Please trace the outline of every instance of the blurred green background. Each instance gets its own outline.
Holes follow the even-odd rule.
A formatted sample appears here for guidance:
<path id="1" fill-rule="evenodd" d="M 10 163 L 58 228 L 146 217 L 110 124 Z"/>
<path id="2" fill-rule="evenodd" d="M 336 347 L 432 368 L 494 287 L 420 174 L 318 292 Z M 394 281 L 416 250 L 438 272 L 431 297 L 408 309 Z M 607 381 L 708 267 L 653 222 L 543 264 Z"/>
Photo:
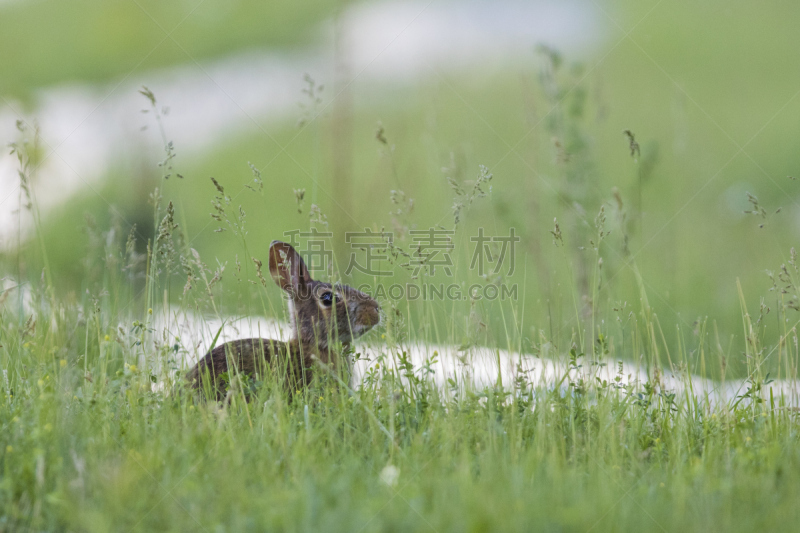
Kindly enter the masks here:
<path id="1" fill-rule="evenodd" d="M 240 242 L 210 218 L 214 176 L 246 214 L 248 252 L 265 262 L 268 243 L 292 229 L 308 229 L 310 204 L 318 205 L 328 221 L 338 262 L 346 264 L 349 251 L 341 239 L 344 231 L 402 226 L 454 228 L 452 177 L 469 189 L 483 164 L 492 172 L 491 191 L 464 212 L 455 237 L 456 281 L 483 282 L 469 268 L 473 236 L 481 226 L 491 235 L 506 235 L 512 226 L 520 237 L 514 275 L 503 282 L 520 286 L 519 302 L 410 304 L 411 318 L 419 327 L 441 324 L 437 340 L 459 341 L 477 327 L 481 342 L 505 344 L 511 322 L 526 346 L 534 344 L 541 330 L 551 337 L 569 338 L 594 303 L 605 321 L 641 310 L 640 272 L 649 303 L 659 316 L 669 346 L 680 341 L 676 326 L 690 335 L 699 319 L 715 320 L 723 346 L 743 335 L 736 280 L 740 278 L 750 313 L 757 315 L 761 300 L 773 307 L 777 296 L 765 271 L 778 269 L 797 242 L 798 190 L 800 126 L 800 53 L 795 22 L 800 19 L 797 2 L 663 1 L 585 3 L 604 35 L 596 47 L 579 57 L 526 45 L 512 58 L 498 64 L 479 57 L 470 65 L 425 67 L 426 74 L 400 83 L 338 82 L 327 78 L 318 104 L 299 92 L 290 119 L 257 120 L 258 126 L 220 137 L 211 150 L 182 151 L 180 137 L 170 137 L 170 115 L 164 117 L 164 127 L 178 154 L 171 164 L 184 178 L 162 179 L 163 152 L 143 152 L 135 169 L 127 159 L 110 165 L 99 184 L 85 188 L 43 214 L 43 237 L 58 290 L 66 294 L 89 288 L 83 263 L 90 237 L 82 230 L 88 212 L 102 229 L 113 224 L 109 202 L 118 210 L 123 238 L 134 222 L 145 239 L 154 236 L 153 210 L 146 200 L 155 186 L 176 205 L 177 219 L 191 244 L 209 264 L 226 263 L 230 273 L 238 256 L 250 280 L 256 276 Z M 0 94 L 36 116 L 38 90 L 68 82 L 114 84 L 129 74 L 213 60 L 250 50 L 299 51 L 318 44 L 324 23 L 345 16 L 353 2 L 197 2 L 24 0 L 0 7 Z M 262 312 L 254 286 L 225 278 L 225 309 L 235 313 Z M 42 263 L 38 245 L 29 240 L 2 253 L 4 270 L 37 272 Z M 596 217 L 603 205 L 606 218 L 598 292 L 594 292 Z M 400 190 L 415 201 L 411 214 L 397 216 L 390 192 Z M 254 179 L 248 161 L 261 170 L 264 190 L 259 194 L 244 187 Z M 766 335 L 772 339 L 784 329 L 776 312 L 766 318 Z M 553 244 L 554 217 L 559 221 L 565 245 Z M 755 195 L 766 216 L 754 215 L 747 194 Z M 632 131 L 640 149 L 633 157 L 624 129 Z M 295 199 L 295 188 L 307 191 L 301 214 Z M 409 280 L 409 274 L 396 265 L 392 282 Z M 344 277 L 349 283 L 376 283 L 375 278 Z M 733 350 L 734 366 L 743 357 Z M 433 280 L 447 282 L 441 271 Z M 457 13 L 459 2 L 446 4 Z"/>

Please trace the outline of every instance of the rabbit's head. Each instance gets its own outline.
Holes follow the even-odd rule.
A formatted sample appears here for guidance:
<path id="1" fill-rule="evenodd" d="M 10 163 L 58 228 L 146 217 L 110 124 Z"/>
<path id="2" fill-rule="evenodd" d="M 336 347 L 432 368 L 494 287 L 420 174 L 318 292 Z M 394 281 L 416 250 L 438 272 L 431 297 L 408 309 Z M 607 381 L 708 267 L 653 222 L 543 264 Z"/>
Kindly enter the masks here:
<path id="1" fill-rule="evenodd" d="M 349 343 L 369 330 L 380 322 L 380 305 L 367 294 L 345 285 L 321 282 L 312 279 L 302 258 L 290 244 L 274 240 L 270 245 L 269 260 L 269 267 L 272 278 L 289 296 L 290 313 L 297 337 L 303 345 L 327 349 L 331 342 Z"/>

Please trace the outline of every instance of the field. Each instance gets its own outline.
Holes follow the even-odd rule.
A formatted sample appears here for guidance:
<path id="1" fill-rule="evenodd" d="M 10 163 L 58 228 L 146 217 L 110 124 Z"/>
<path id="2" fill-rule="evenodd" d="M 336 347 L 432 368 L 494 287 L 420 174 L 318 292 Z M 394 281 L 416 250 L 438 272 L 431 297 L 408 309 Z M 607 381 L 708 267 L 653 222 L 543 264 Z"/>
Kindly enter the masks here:
<path id="1" fill-rule="evenodd" d="M 800 518 L 799 350 L 800 266 L 797 261 L 799 76 L 793 24 L 800 12 L 795 5 L 616 3 L 592 8 L 608 30 L 602 48 L 579 61 L 549 46 L 530 47 L 519 63 L 481 63 L 449 69 L 433 62 L 424 65 L 425 75 L 404 83 L 354 80 L 345 87 L 309 76 L 291 119 L 261 120 L 199 152 L 184 150 L 166 112 L 157 87 L 141 89 L 142 120 L 162 145 L 110 163 L 99 182 L 47 210 L 37 200 L 50 147 L 22 114 L 4 162 L 19 170 L 18 200 L 19 237 L 0 251 L 0 531 L 724 531 L 791 530 Z M 316 27 L 352 3 L 322 2 L 312 5 L 202 2 L 196 6 L 81 1 L 70 7 L 46 0 L 0 6 L 0 50 L 26 44 L 0 64 L 0 104 L 18 101 L 35 115 L 39 87 L 77 82 L 115 85 L 129 73 L 180 65 L 187 55 L 201 62 L 250 49 L 302 50 L 316 42 Z M 318 366 L 311 387 L 287 391 L 280 375 L 230 376 L 223 403 L 183 390 L 185 372 L 207 349 L 233 338 L 277 333 L 289 320 L 282 294 L 266 272 L 268 243 L 295 238 L 315 277 L 361 287 L 381 302 L 383 322 L 354 345 L 355 373 Z M 60 43 L 82 34 L 67 58 Z M 38 42 L 28 35 L 34 26 L 52 37 Z M 116 33 L 106 30 L 105 20 L 126 20 Z M 163 37 L 177 24 L 174 41 Z"/>
<path id="2" fill-rule="evenodd" d="M 713 394 L 691 395 L 690 353 L 672 353 L 684 394 L 665 388 L 657 353 L 664 348 L 646 308 L 634 311 L 628 320 L 600 330 L 595 339 L 575 340 L 574 348 L 549 347 L 564 370 L 556 382 L 539 382 L 520 370 L 513 381 L 478 388 L 469 378 L 470 350 L 463 351 L 464 366 L 450 365 L 446 387 L 435 386 L 432 374 L 443 370 L 434 351 L 422 365 L 409 365 L 406 356 L 408 329 L 392 319 L 371 340 L 370 370 L 353 389 L 320 370 L 315 386 L 289 394 L 276 376 L 234 383 L 224 404 L 178 393 L 186 354 L 172 326 L 152 328 L 161 313 L 178 314 L 213 302 L 217 289 L 209 272 L 189 293 L 180 310 L 161 304 L 159 276 L 148 276 L 146 292 L 155 297 L 129 301 L 124 251 L 105 248 L 106 263 L 97 293 L 77 300 L 58 300 L 45 281 L 29 292 L 5 291 L 2 334 L 4 380 L 0 423 L 3 429 L 2 526 L 4 530 L 123 531 L 399 531 L 527 531 L 534 529 L 566 531 L 721 530 L 790 529 L 797 519 L 798 449 L 796 397 L 772 393 L 771 380 L 760 370 L 766 351 L 757 342 L 736 348 L 748 351 L 750 381 L 737 397 L 720 403 Z M 621 373 L 609 380 L 595 379 L 600 368 L 641 349 L 649 378 L 645 382 L 629 381 Z M 792 374 L 799 360 L 794 329 L 780 345 L 778 358 Z M 154 247 L 149 271 L 166 271 L 169 258 Z M 543 338 L 537 348 L 544 354 L 550 341 Z M 708 365 L 725 364 L 708 353 Z"/>

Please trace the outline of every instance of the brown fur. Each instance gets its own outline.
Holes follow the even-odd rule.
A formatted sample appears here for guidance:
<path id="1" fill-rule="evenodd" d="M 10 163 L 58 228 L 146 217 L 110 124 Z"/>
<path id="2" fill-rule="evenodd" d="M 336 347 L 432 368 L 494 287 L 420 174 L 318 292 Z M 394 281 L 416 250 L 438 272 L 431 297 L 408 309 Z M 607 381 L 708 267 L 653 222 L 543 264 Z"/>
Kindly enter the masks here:
<path id="1" fill-rule="evenodd" d="M 283 373 L 290 391 L 308 384 L 315 358 L 331 367 L 351 364 L 330 348 L 332 343 L 340 342 L 345 347 L 380 321 L 380 308 L 377 302 L 365 293 L 344 285 L 333 285 L 311 279 L 302 257 L 287 243 L 274 240 L 270 247 L 269 269 L 274 280 L 288 294 L 294 338 L 288 342 L 263 339 L 245 339 L 233 341 L 216 347 L 205 355 L 187 374 L 187 380 L 192 387 L 201 388 L 204 382 L 209 383 L 219 399 L 224 395 L 224 382 L 218 377 L 226 372 L 229 377 L 238 372 L 250 375 L 265 375 L 268 371 Z M 332 302 L 326 303 L 327 294 L 332 295 Z"/>

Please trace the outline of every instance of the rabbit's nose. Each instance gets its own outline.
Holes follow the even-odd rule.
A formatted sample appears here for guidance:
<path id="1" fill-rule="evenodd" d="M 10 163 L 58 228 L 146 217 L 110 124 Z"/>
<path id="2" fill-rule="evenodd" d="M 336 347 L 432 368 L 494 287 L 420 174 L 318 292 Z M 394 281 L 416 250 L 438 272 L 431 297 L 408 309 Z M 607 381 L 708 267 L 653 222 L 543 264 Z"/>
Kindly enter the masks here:
<path id="1" fill-rule="evenodd" d="M 374 306 L 365 306 L 367 307 L 362 307 L 359 318 L 358 322 L 366 326 L 370 327 L 374 326 L 380 322 L 380 314 L 378 308 Z"/>

